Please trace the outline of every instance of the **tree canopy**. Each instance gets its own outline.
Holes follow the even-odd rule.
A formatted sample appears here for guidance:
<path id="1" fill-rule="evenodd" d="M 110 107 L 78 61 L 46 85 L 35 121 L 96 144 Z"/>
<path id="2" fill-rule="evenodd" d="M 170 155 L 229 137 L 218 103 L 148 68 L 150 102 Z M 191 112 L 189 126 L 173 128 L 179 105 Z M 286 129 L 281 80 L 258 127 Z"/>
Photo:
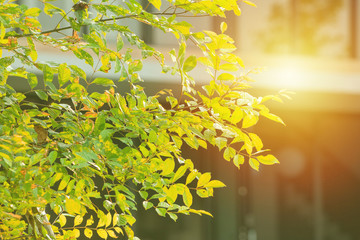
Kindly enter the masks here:
<path id="1" fill-rule="evenodd" d="M 283 124 L 279 117 L 271 113 L 265 103 L 269 100 L 282 101 L 280 97 L 288 97 L 287 92 L 261 97 L 252 96 L 248 92 L 251 71 L 245 71 L 242 59 L 233 53 L 236 49 L 233 39 L 225 33 L 227 25 L 224 21 L 220 26 L 220 33 L 207 30 L 192 32 L 190 22 L 177 20 L 184 16 L 204 16 L 225 17 L 225 11 L 232 11 L 237 15 L 242 14 L 236 0 L 176 0 L 172 1 L 150 0 L 144 4 L 134 0 L 119 1 L 95 0 L 85 2 L 73 0 L 71 9 L 63 9 L 55 5 L 53 0 L 39 0 L 35 8 L 9 0 L 0 0 L 0 171 L 0 239 L 75 239 L 83 235 L 90 239 L 95 233 L 102 238 L 136 239 L 132 227 L 136 220 L 134 213 L 138 207 L 156 211 L 158 215 L 177 220 L 179 214 L 212 215 L 205 210 L 192 208 L 193 197 L 207 198 L 213 196 L 214 188 L 225 187 L 221 181 L 213 179 L 210 172 L 203 173 L 197 170 L 192 160 L 183 157 L 182 146 L 186 145 L 194 149 L 216 146 L 226 161 L 231 161 L 238 168 L 245 163 L 258 170 L 260 164 L 271 165 L 279 161 L 264 148 L 260 136 L 250 131 L 262 116 Z M 171 89 L 164 89 L 153 95 L 147 95 L 144 90 L 141 70 L 146 59 L 155 59 L 164 74 L 177 76 L 181 85 L 181 95 L 175 95 Z M 122 19 L 131 19 L 161 30 L 177 39 L 178 47 L 167 53 L 154 49 L 133 32 L 131 26 L 123 25 Z M 43 46 L 71 54 L 88 65 L 87 69 L 58 59 L 38 60 L 44 52 L 38 49 Z M 198 86 L 191 72 L 204 70 L 208 82 Z M 202 56 L 188 55 L 186 50 L 189 44 L 201 50 Z M 129 85 L 129 91 L 122 93 L 118 87 L 120 82 Z M 26 86 L 27 91 L 18 91 L 12 82 Z M 50 23 L 38 20 L 45 16 L 58 20 Z M 116 74 L 116 79 L 109 77 L 111 73 Z M 251 2 L 242 0 L 246 4 L 255 5 Z M 153 6 L 154 11 L 149 11 L 149 6 Z M 116 40 L 109 38 L 115 34 Z"/>

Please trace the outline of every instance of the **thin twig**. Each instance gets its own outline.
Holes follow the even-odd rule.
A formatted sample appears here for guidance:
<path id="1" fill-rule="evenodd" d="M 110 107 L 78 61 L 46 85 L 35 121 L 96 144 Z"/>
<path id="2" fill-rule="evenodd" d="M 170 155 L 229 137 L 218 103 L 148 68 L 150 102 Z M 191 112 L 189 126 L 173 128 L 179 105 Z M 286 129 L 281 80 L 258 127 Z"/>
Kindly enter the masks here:
<path id="1" fill-rule="evenodd" d="M 40 35 L 48 34 L 56 32 L 60 32 L 65 30 L 72 29 L 72 26 L 66 26 L 68 27 L 56 28 L 49 30 L 43 31 L 38 33 L 20 34 L 9 36 L 4 37 L 4 39 L 11 37 L 19 38 L 28 37 Z M 113 18 L 102 19 L 97 22 L 106 22 L 111 21 L 124 19 L 129 18 L 137 18 L 141 15 L 128 15 L 124 16 L 121 16 Z M 182 15 L 188 13 L 188 11 L 182 11 L 184 12 L 176 13 L 179 17 L 200 17 L 209 16 L 207 15 L 200 15 L 194 16 Z M 169 16 L 174 14 L 172 13 L 167 13 L 160 12 L 156 13 L 151 13 L 154 15 L 164 15 Z M 86 26 L 86 24 L 82 24 L 81 26 Z"/>

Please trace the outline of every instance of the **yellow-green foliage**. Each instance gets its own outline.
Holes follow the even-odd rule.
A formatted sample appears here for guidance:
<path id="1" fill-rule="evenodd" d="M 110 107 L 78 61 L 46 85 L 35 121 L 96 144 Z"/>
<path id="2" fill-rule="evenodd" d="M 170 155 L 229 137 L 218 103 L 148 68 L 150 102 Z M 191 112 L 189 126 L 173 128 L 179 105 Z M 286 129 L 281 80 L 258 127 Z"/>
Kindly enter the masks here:
<path id="1" fill-rule="evenodd" d="M 148 0 L 158 11 L 150 12 L 135 0 L 129 0 L 122 4 L 117 1 L 91 1 L 87 3 L 74 0 L 72 9 L 61 9 L 53 5 L 53 1 L 41 0 L 41 9 L 19 5 L 10 0 L 0 0 L 0 110 L 0 239 L 18 238 L 41 239 L 45 238 L 70 239 L 84 235 L 90 239 L 95 232 L 102 238 L 126 236 L 130 239 L 135 239 L 132 227 L 136 220 L 133 214 L 136 209 L 135 198 L 141 198 L 144 209 L 154 210 L 161 216 L 168 216 L 176 221 L 178 214 L 211 214 L 205 211 L 191 208 L 195 194 L 203 198 L 212 197 L 214 188 L 225 187 L 222 182 L 212 179 L 211 174 L 198 172 L 191 160 L 182 158 L 181 146 L 185 144 L 195 149 L 212 144 L 223 152 L 224 160 L 232 161 L 237 168 L 246 161 L 257 171 L 260 164 L 273 164 L 278 162 L 274 156 L 264 153 L 262 141 L 255 133 L 250 133 L 249 128 L 256 124 L 261 116 L 282 123 L 280 118 L 272 114 L 263 103 L 270 99 L 279 100 L 279 96 L 254 97 L 247 93 L 249 76 L 244 72 L 242 59 L 233 54 L 235 46 L 231 37 L 225 34 L 227 25 L 222 22 L 220 35 L 210 31 L 191 33 L 189 23 L 176 21 L 184 14 L 220 16 L 224 18 L 224 11 L 233 11 L 239 16 L 241 12 L 236 0 L 197 1 L 183 0 L 169 1 L 166 9 L 161 8 L 162 2 L 158 0 Z M 169 51 L 174 65 L 166 66 L 163 53 L 146 44 L 126 26 L 117 21 L 126 18 L 145 23 L 175 35 L 179 44 L 178 50 Z M 154 58 L 165 72 L 171 72 L 178 75 L 181 82 L 181 96 L 177 97 L 165 89 L 152 96 L 146 95 L 141 84 L 141 69 L 146 58 Z M 46 62 L 38 60 L 38 48 L 43 45 L 70 53 L 90 66 L 92 74 L 68 62 Z M 205 66 L 209 81 L 199 90 L 195 90 L 196 81 L 191 74 L 199 63 Z M 39 24 L 39 13 L 52 17 L 60 15 L 61 20 L 53 24 L 53 30 Z M 28 92 L 19 92 L 7 83 L 11 78 L 28 85 Z M 186 47 L 192 43 L 202 51 L 202 57 L 186 55 Z M 116 85 L 122 81 L 128 81 L 130 92 L 120 93 Z M 115 45 L 107 43 L 106 33 L 118 32 Z M 44 211 L 45 207 L 58 216 L 50 222 Z M 99 209 L 93 201 L 101 197 L 105 208 Z M 110 70 L 119 75 L 117 80 L 105 77 Z M 82 26 L 88 26 L 89 32 L 78 34 Z M 88 92 L 89 87 L 100 86 L 102 90 Z M 160 101 L 160 97 L 168 102 L 169 108 L 165 108 Z M 94 178 L 101 179 L 102 185 L 96 186 Z M 73 29 L 73 34 L 68 36 L 63 31 Z M 138 49 L 142 53 L 132 55 L 133 49 Z M 93 77 L 100 72 L 104 73 L 99 77 Z"/>

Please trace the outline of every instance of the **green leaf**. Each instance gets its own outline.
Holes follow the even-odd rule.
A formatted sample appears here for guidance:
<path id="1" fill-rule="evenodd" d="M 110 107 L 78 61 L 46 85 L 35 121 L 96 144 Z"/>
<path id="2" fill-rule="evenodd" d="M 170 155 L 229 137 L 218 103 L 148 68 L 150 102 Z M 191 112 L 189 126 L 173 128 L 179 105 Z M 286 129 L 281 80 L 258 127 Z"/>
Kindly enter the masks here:
<path id="1" fill-rule="evenodd" d="M 79 66 L 74 65 L 70 65 L 70 67 L 74 72 L 76 76 L 78 76 L 83 79 L 86 80 L 86 75 L 85 71 L 78 67 Z"/>
<path id="2" fill-rule="evenodd" d="M 63 63 L 59 65 L 58 70 L 58 79 L 60 87 L 62 86 L 70 80 L 71 76 L 71 70 L 68 68 L 66 63 Z"/>
<path id="3" fill-rule="evenodd" d="M 148 137 L 148 139 L 150 142 L 155 143 L 156 142 L 158 138 L 157 134 L 154 130 L 150 130 Z"/>
<path id="4" fill-rule="evenodd" d="M 156 211 L 158 215 L 165 217 L 167 211 L 165 210 L 167 209 L 161 208 L 156 208 Z"/>
<path id="5" fill-rule="evenodd" d="M 117 51 L 119 51 L 123 48 L 124 44 L 123 40 L 120 33 L 119 34 L 118 32 L 116 41 Z"/>
<path id="6" fill-rule="evenodd" d="M 4 183 L 5 182 L 7 178 L 3 176 L 0 176 L 0 183 Z"/>
<path id="7" fill-rule="evenodd" d="M 188 57 L 185 61 L 183 68 L 184 72 L 188 72 L 195 68 L 195 67 L 197 63 L 196 56 L 191 55 L 193 56 Z"/>
<path id="8" fill-rule="evenodd" d="M 170 217 L 170 218 L 176 222 L 178 218 L 178 216 L 174 213 L 168 212 L 168 214 Z"/>
<path id="9" fill-rule="evenodd" d="M 95 78 L 91 83 L 91 84 L 95 84 L 105 86 L 115 86 L 114 82 L 111 79 L 99 77 L 97 78 Z"/>
<path id="10" fill-rule="evenodd" d="M 53 80 L 53 74 L 52 69 L 49 65 L 45 64 L 43 65 L 43 69 L 44 81 L 47 82 L 52 82 Z"/>
<path id="11" fill-rule="evenodd" d="M 84 59 L 86 63 L 92 66 L 93 66 L 94 62 L 93 58 L 89 53 L 82 49 L 79 48 L 75 48 L 74 47 L 73 52 L 77 58 L 82 59 Z"/>
<path id="12" fill-rule="evenodd" d="M 139 71 L 142 69 L 143 65 L 141 60 L 135 60 L 129 64 L 129 70 L 128 68 L 129 73 L 133 74 L 131 73 Z"/>
<path id="13" fill-rule="evenodd" d="M 278 159 L 274 156 L 270 154 L 269 154 L 265 156 L 260 156 L 256 157 L 259 162 L 265 165 L 271 165 L 279 163 Z"/>
<path id="14" fill-rule="evenodd" d="M 143 199 L 147 199 L 148 197 L 148 192 L 144 191 L 140 191 L 139 193 L 140 195 Z"/>
<path id="15" fill-rule="evenodd" d="M 147 201 L 143 201 L 143 206 L 145 210 L 147 210 L 153 207 L 154 206 L 152 202 Z"/>
<path id="16" fill-rule="evenodd" d="M 38 83 L 38 80 L 36 75 L 32 73 L 28 73 L 27 76 L 28 81 L 31 88 L 32 89 L 36 87 Z"/>
<path id="17" fill-rule="evenodd" d="M 178 53 L 178 56 L 180 64 L 183 65 L 184 58 L 185 56 L 186 44 L 185 42 L 181 42 Z"/>

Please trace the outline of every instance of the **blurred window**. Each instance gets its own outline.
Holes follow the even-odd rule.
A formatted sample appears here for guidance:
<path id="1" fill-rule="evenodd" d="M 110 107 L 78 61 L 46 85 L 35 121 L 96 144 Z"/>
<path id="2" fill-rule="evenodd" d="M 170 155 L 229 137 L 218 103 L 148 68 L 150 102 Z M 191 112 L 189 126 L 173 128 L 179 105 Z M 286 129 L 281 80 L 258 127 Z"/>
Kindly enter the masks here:
<path id="1" fill-rule="evenodd" d="M 243 16 L 239 21 L 240 42 L 241 50 L 245 51 L 262 53 L 277 54 L 289 54 L 330 57 L 354 57 L 359 40 L 358 42 L 354 36 L 358 36 L 358 26 L 355 26 L 359 19 L 356 19 L 359 14 L 359 9 L 357 5 L 357 0 L 319 0 L 315 1 L 309 0 L 273 0 L 264 2 L 257 2 L 259 8 L 255 9 L 250 8 L 243 11 Z"/>

